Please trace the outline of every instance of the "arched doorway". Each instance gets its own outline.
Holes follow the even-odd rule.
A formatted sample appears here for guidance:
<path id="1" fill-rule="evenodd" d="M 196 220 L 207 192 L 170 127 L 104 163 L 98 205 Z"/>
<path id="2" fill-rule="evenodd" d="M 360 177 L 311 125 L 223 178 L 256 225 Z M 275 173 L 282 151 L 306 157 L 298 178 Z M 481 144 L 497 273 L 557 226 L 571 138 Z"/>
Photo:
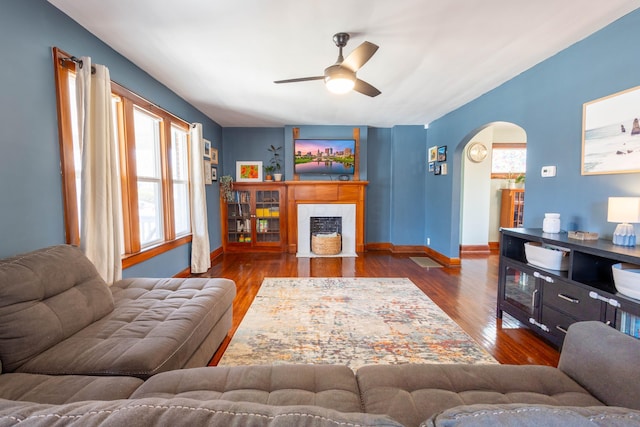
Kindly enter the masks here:
<path id="1" fill-rule="evenodd" d="M 461 173 L 460 249 L 460 253 L 487 252 L 499 242 L 500 212 L 502 189 L 508 186 L 520 172 L 492 174 L 492 163 L 493 153 L 501 147 L 515 147 L 526 143 L 526 132 L 520 126 L 506 122 L 497 122 L 486 125 L 469 138 L 464 139 L 468 141 L 463 150 Z"/>

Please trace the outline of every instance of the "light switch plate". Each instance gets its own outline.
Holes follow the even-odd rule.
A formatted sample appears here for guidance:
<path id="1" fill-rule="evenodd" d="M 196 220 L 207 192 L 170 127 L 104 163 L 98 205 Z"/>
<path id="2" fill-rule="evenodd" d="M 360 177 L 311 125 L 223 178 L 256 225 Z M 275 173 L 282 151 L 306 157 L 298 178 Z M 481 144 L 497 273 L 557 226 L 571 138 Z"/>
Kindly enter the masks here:
<path id="1" fill-rule="evenodd" d="M 543 166 L 541 169 L 541 176 L 544 177 L 552 177 L 556 176 L 556 166 Z"/>

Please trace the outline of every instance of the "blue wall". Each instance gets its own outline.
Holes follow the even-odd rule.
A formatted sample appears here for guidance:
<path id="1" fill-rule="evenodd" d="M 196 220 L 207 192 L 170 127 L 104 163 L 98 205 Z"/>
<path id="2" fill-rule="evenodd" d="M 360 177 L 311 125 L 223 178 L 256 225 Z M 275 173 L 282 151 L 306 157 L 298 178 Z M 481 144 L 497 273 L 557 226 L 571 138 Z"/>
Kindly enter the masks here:
<path id="1" fill-rule="evenodd" d="M 369 184 L 366 189 L 365 238 L 365 243 L 386 243 L 391 242 L 391 186 L 392 182 L 390 161 L 392 156 L 391 128 L 368 128 L 368 159 L 367 164 Z"/>
<path id="2" fill-rule="evenodd" d="M 497 88 L 430 124 L 428 132 L 429 145 L 447 145 L 453 157 L 450 173 L 446 177 L 427 175 L 426 183 L 427 201 L 437 201 L 439 209 L 427 209 L 426 222 L 426 235 L 431 236 L 433 249 L 451 257 L 458 256 L 460 208 L 460 169 L 463 147 L 476 132 L 492 122 L 507 121 L 521 126 L 527 132 L 527 172 L 524 223 L 525 227 L 541 227 L 545 212 L 560 212 L 563 229 L 579 229 L 598 232 L 604 237 L 612 235 L 615 225 L 606 222 L 607 196 L 640 196 L 640 174 L 624 174 L 581 176 L 581 145 L 582 109 L 583 103 L 640 85 L 640 56 L 637 52 L 637 41 L 640 37 L 640 10 L 636 10 L 605 28 L 532 68 Z M 557 165 L 557 176 L 553 178 L 541 178 L 539 169 L 546 165 Z"/>
<path id="3" fill-rule="evenodd" d="M 267 149 L 271 145 L 278 147 L 283 147 L 280 153 L 282 160 L 282 167 L 285 168 L 286 160 L 289 154 L 286 151 L 284 145 L 284 128 L 224 128 L 222 132 L 224 144 L 223 169 L 225 175 L 231 175 L 235 181 L 236 173 L 236 161 L 262 161 L 264 166 L 269 165 L 272 155 Z"/>
<path id="4" fill-rule="evenodd" d="M 426 135 L 424 126 L 397 126 L 392 129 L 391 138 L 391 155 L 390 159 L 391 175 L 391 189 L 390 194 L 391 216 L 390 220 L 391 242 L 395 245 L 425 245 L 425 227 L 424 218 L 426 209 L 424 179 L 427 172 L 427 162 Z"/>
<path id="5" fill-rule="evenodd" d="M 205 137 L 211 140 L 214 147 L 221 147 L 222 134 L 220 126 L 89 33 L 76 23 L 44 0 L 3 0 L 0 4 L 0 50 L 3 60 L 0 66 L 0 112 L 0 201 L 0 258 L 51 245 L 65 242 L 58 137 L 58 131 L 51 47 L 56 46 L 74 56 L 91 56 L 93 62 L 108 65 L 113 80 L 187 121 L 202 123 Z M 126 270 L 124 276 L 171 276 L 189 267 L 190 245 L 184 245 L 151 260 Z M 218 186 L 207 186 L 208 205 L 210 220 L 210 236 L 212 250 L 220 246 Z"/>

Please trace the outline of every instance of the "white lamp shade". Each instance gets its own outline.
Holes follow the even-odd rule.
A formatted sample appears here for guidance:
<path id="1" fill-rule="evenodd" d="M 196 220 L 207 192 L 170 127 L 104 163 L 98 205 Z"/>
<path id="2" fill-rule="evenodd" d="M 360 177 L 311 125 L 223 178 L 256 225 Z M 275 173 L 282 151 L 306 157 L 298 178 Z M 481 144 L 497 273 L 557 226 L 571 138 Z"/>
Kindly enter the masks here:
<path id="1" fill-rule="evenodd" d="M 608 222 L 623 223 L 640 223 L 640 197 L 608 197 L 608 215 L 607 220 Z"/>

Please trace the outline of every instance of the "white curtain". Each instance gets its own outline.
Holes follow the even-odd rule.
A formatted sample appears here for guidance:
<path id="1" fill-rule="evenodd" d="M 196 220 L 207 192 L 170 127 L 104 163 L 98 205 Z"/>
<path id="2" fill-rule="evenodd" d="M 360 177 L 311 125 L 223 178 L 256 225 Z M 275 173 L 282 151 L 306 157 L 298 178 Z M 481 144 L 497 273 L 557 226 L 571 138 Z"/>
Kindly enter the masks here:
<path id="1" fill-rule="evenodd" d="M 121 194 L 119 170 L 111 102 L 111 84 L 109 71 L 104 65 L 91 65 L 91 58 L 83 56 L 81 64 L 77 68 L 76 92 L 78 107 L 78 121 L 82 158 L 81 195 L 81 249 L 94 264 L 105 281 L 110 284 L 122 278 L 121 252 L 122 226 Z"/>
<path id="2" fill-rule="evenodd" d="M 210 252 L 210 246 L 208 232 L 207 212 L 204 173 L 202 124 L 198 123 L 194 123 L 191 127 L 190 135 L 191 137 L 191 179 L 190 184 L 192 245 L 191 252 L 191 273 L 204 273 L 211 267 Z"/>

